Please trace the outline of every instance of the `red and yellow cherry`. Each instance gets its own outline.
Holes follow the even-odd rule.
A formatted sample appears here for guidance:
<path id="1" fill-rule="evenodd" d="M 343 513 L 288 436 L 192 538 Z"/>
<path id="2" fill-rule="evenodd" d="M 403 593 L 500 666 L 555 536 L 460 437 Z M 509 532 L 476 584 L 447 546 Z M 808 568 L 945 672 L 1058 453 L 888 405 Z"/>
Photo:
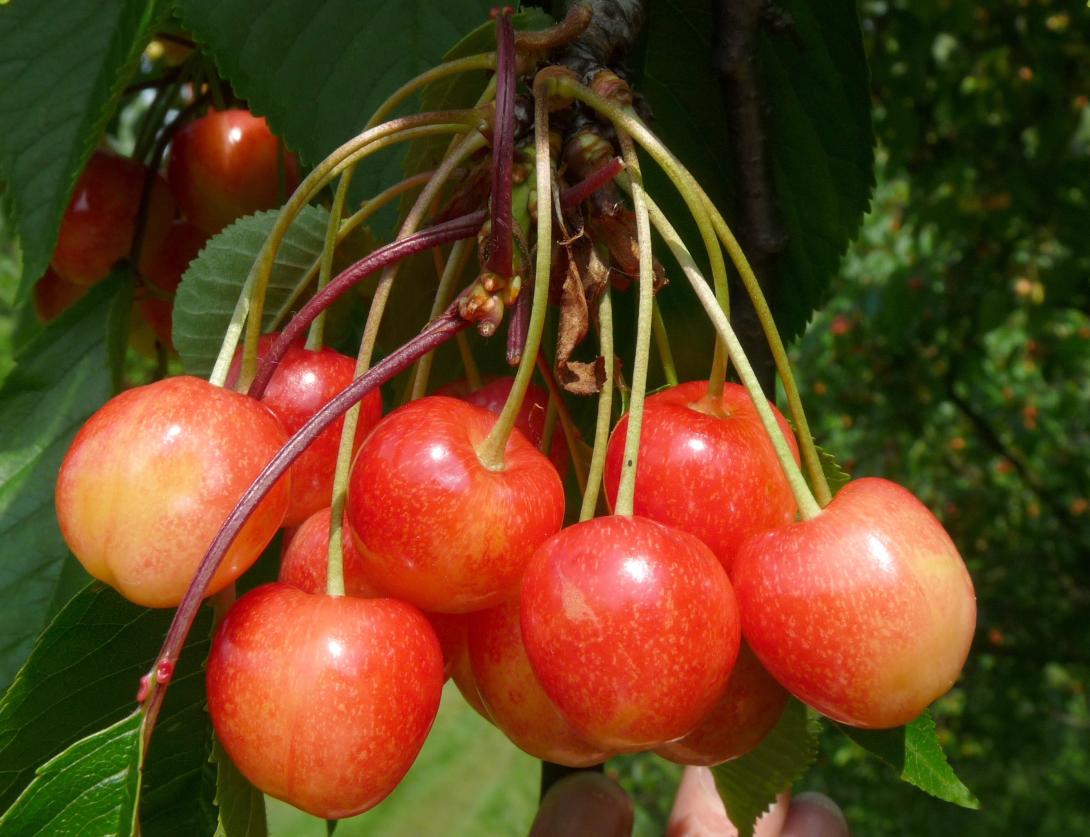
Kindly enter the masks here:
<path id="1" fill-rule="evenodd" d="M 61 531 L 70 549 L 91 575 L 109 584 L 133 602 L 152 608 L 178 605 L 209 545 L 235 504 L 288 438 L 276 417 L 260 403 L 196 378 L 183 376 L 166 379 L 118 394 L 95 413 L 77 433 L 62 463 L 56 489 L 56 507 Z M 290 487 L 280 480 L 258 506 L 226 554 L 209 587 L 208 595 L 230 584 L 252 565 L 282 523 Z"/>
<path id="2" fill-rule="evenodd" d="M 327 348 L 315 351 L 293 346 L 283 356 L 261 399 L 278 417 L 289 434 L 295 433 L 324 405 L 352 382 L 355 372 L 356 360 Z M 292 465 L 292 487 L 291 500 L 285 520 L 285 526 L 296 526 L 330 503 L 343 420 L 338 419 L 321 433 Z M 382 418 L 382 398 L 379 389 L 374 389 L 361 400 L 355 440 L 356 448 Z M 263 358 L 276 335 L 264 335 L 259 346 L 258 356 Z"/>
<path id="3" fill-rule="evenodd" d="M 329 534 L 331 510 L 327 508 L 318 511 L 297 528 L 283 549 L 278 580 L 312 594 L 321 594 L 327 592 Z M 458 657 L 465 654 L 465 621 L 462 615 L 424 612 L 440 643 L 443 655 L 445 676 L 450 676 Z M 352 539 L 345 524 L 342 541 L 342 563 L 345 595 L 366 598 L 377 598 L 386 595 L 366 580 L 362 560 L 352 543 Z"/>
<path id="4" fill-rule="evenodd" d="M 44 324 L 49 323 L 74 304 L 87 293 L 88 286 L 75 284 L 62 279 L 52 268 L 48 268 L 35 285 L 33 291 L 33 302 L 38 319 Z"/>
<path id="5" fill-rule="evenodd" d="M 69 282 L 86 285 L 100 281 L 108 275 L 116 262 L 129 254 L 132 247 L 140 201 L 147 170 L 140 162 L 96 151 L 81 174 L 63 218 L 51 264 L 59 276 Z M 166 182 L 156 174 L 150 195 L 141 248 L 141 268 L 149 255 L 160 247 L 175 213 L 175 205 Z"/>
<path id="6" fill-rule="evenodd" d="M 726 383 L 720 398 L 708 397 L 706 381 L 693 381 L 655 393 L 646 400 L 634 500 L 634 513 L 689 532 L 705 542 L 730 573 L 733 557 L 744 540 L 751 535 L 795 520 L 797 506 L 789 485 L 748 393 L 741 385 Z M 628 423 L 627 415 L 618 424 L 610 438 L 603 482 L 610 505 L 614 504 L 621 474 Z M 793 434 L 784 418 L 773 408 L 779 426 L 783 429 L 797 461 L 798 453 Z"/>
<path id="7" fill-rule="evenodd" d="M 776 725 L 786 706 L 790 694 L 767 672 L 743 640 L 726 689 L 710 714 L 693 730 L 684 737 L 656 748 L 655 752 L 667 760 L 686 765 L 712 766 L 742 756 L 756 747 Z"/>
<path id="8" fill-rule="evenodd" d="M 309 594 L 288 585 L 276 583 L 259 587 L 240 598 L 226 615 L 216 634 L 207 666 L 208 709 L 218 738 L 239 770 L 262 791 L 316 816 L 333 819 L 356 815 L 376 805 L 394 789 L 414 761 L 434 721 L 442 693 L 443 667 L 439 644 L 425 617 L 409 604 L 386 598 L 368 599 Z"/>
<path id="9" fill-rule="evenodd" d="M 455 397 L 489 410 L 497 415 L 502 411 L 515 379 L 512 375 L 492 379 L 476 390 L 471 389 L 468 381 L 462 381 L 440 388 L 437 394 Z M 534 444 L 540 448 L 545 429 L 548 400 L 548 394 L 540 387 L 532 383 L 528 387 L 521 407 L 517 415 L 515 426 Z M 549 458 L 561 476 L 565 475 L 569 459 L 566 441 L 558 426 L 550 444 Z"/>
<path id="10" fill-rule="evenodd" d="M 847 484 L 824 510 L 814 518 L 771 530 L 748 540 L 736 556 L 733 574 L 746 639 L 770 673 L 800 699 L 836 721 L 867 728 L 886 728 L 906 724 L 953 685 L 967 657 L 975 626 L 976 610 L 973 585 L 957 549 L 937 519 L 907 490 L 884 479 L 864 478 Z"/>
<path id="11" fill-rule="evenodd" d="M 328 554 L 331 510 L 327 507 L 316 512 L 300 524 L 283 550 L 278 580 L 313 594 L 324 593 L 327 588 Z M 346 595 L 364 598 L 378 597 L 383 595 L 376 587 L 365 580 L 361 558 L 355 549 L 345 526 L 342 539 L 342 561 L 345 590 Z"/>
<path id="12" fill-rule="evenodd" d="M 564 491 L 555 467 L 516 429 L 507 441 L 503 469 L 491 470 L 483 464 L 477 452 L 497 419 L 494 413 L 465 402 L 437 395 L 414 401 L 388 415 L 363 442 L 356 457 L 349 482 L 347 512 L 357 548 L 365 560 L 369 580 L 388 593 L 430 611 L 457 613 L 488 608 L 516 594 L 522 571 L 534 550 L 561 526 L 564 510 Z"/>
<path id="13" fill-rule="evenodd" d="M 515 598 L 498 606 L 468 615 L 468 653 L 478 693 L 491 719 L 517 747 L 540 759 L 573 767 L 587 766 L 604 761 L 611 754 L 589 744 L 575 731 L 544 692 L 531 667 L 522 641 L 519 612 L 519 599 Z"/>
<path id="14" fill-rule="evenodd" d="M 151 326 L 158 340 L 166 347 L 173 348 L 172 325 L 173 297 L 189 264 L 195 259 L 207 241 L 208 235 L 194 225 L 184 220 L 178 220 L 171 224 L 161 245 L 156 249 L 147 253 L 143 263 L 142 274 L 152 288 L 144 290 L 139 302 L 140 311 Z"/>
<path id="15" fill-rule="evenodd" d="M 521 592 L 522 634 L 529 660 L 547 695 L 581 735 L 593 745 L 612 751 L 631 751 L 651 748 L 685 735 L 709 714 L 724 690 L 736 658 L 740 639 L 738 614 L 731 585 L 722 566 L 707 547 L 691 535 L 644 518 L 613 516 L 598 518 L 569 527 L 547 540 L 535 553 L 526 569 Z"/>
<path id="16" fill-rule="evenodd" d="M 468 651 L 468 620 L 472 614 L 459 615 L 463 621 L 460 636 L 452 634 L 457 644 L 451 646 L 450 668 L 449 675 L 457 687 L 464 700 L 483 718 L 490 723 L 494 723 L 481 697 L 472 668 L 471 662 Z"/>
<path id="17" fill-rule="evenodd" d="M 176 200 L 187 218 L 209 234 L 215 234 L 242 216 L 277 207 L 295 188 L 299 181 L 298 163 L 293 155 L 284 151 L 279 140 L 270 130 L 264 118 L 258 117 L 243 108 L 213 112 L 182 127 L 173 138 L 168 175 Z"/>

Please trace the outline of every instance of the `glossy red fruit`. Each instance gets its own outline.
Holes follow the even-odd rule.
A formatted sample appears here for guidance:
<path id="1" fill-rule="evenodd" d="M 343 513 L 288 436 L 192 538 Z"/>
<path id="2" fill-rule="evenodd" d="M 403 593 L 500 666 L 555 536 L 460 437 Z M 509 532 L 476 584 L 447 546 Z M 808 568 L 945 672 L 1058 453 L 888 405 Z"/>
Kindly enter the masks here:
<path id="1" fill-rule="evenodd" d="M 96 412 L 77 433 L 62 463 L 56 489 L 56 507 L 61 531 L 68 545 L 90 574 L 113 586 L 133 602 L 154 608 L 178 605 L 210 543 L 239 499 L 286 440 L 282 426 L 269 410 L 257 402 L 193 377 L 174 377 L 121 393 Z M 281 480 L 261 502 L 227 553 L 207 592 L 211 595 L 234 581 L 256 560 L 282 523 L 287 504 L 289 486 Z"/>
<path id="2" fill-rule="evenodd" d="M 324 593 L 327 588 L 328 552 L 330 529 L 330 509 L 327 507 L 316 512 L 300 524 L 283 551 L 278 580 L 313 594 Z M 343 572 L 346 595 L 364 598 L 378 597 L 383 595 L 376 587 L 365 580 L 363 572 L 362 559 L 352 544 L 350 534 L 345 526 L 342 540 Z"/>
<path id="3" fill-rule="evenodd" d="M 489 410 L 497 415 L 502 411 L 514 381 L 514 376 L 504 376 L 492 379 L 476 390 L 471 389 L 467 381 L 456 382 L 438 390 L 437 394 L 458 398 Z M 532 443 L 540 448 L 545 428 L 548 400 L 547 392 L 532 382 L 528 387 L 524 400 L 516 419 L 516 426 Z M 551 442 L 548 457 L 562 477 L 566 474 L 569 458 L 567 445 L 558 423 Z"/>
<path id="4" fill-rule="evenodd" d="M 209 234 L 215 234 L 240 217 L 259 211 L 278 207 L 300 182 L 298 164 L 294 155 L 283 151 L 281 144 L 263 119 L 242 108 L 212 112 L 180 128 L 173 139 L 168 174 L 170 184 L 179 205 L 187 218 Z"/>
<path id="5" fill-rule="evenodd" d="M 69 282 L 86 285 L 100 281 L 108 275 L 115 263 L 129 254 L 132 246 L 140 200 L 147 169 L 139 162 L 103 152 L 95 152 L 81 174 L 62 221 L 51 264 L 59 276 Z M 165 181 L 156 174 L 150 198 L 141 251 L 141 267 L 149 254 L 160 247 L 175 213 L 175 205 Z"/>
<path id="6" fill-rule="evenodd" d="M 459 615 L 462 619 L 462 630 L 451 650 L 452 655 L 450 659 L 450 677 L 457 687 L 464 700 L 483 718 L 490 723 L 494 723 L 480 695 L 468 652 L 468 644 L 467 640 L 468 628 L 467 622 L 471 614 Z"/>
<path id="7" fill-rule="evenodd" d="M 709 715 L 704 718 L 697 727 L 681 739 L 659 746 L 654 752 L 666 759 L 680 764 L 707 766 L 719 764 L 746 754 L 757 746 L 776 725 L 786 706 L 790 694 L 767 672 L 743 640 L 736 662 L 725 691 Z"/>
<path id="8" fill-rule="evenodd" d="M 166 347 L 173 349 L 172 327 L 173 297 L 190 262 L 195 259 L 207 241 L 208 235 L 194 225 L 184 220 L 179 220 L 171 224 L 161 245 L 156 249 L 147 253 L 147 258 L 143 262 L 143 276 L 151 287 L 143 290 L 139 304 L 141 313 L 151 326 L 158 340 Z"/>
<path id="9" fill-rule="evenodd" d="M 74 304 L 87 293 L 88 286 L 74 284 L 61 278 L 52 268 L 48 268 L 35 285 L 33 291 L 34 308 L 39 320 L 44 324 L 49 323 Z"/>
<path id="10" fill-rule="evenodd" d="M 539 759 L 574 767 L 587 766 L 605 761 L 611 754 L 586 742 L 560 713 L 541 687 L 527 657 L 521 635 L 518 598 L 495 607 L 468 615 L 468 653 L 478 693 L 491 719 L 516 746 Z"/>
<path id="11" fill-rule="evenodd" d="M 547 694 L 586 741 L 605 749 L 624 752 L 650 748 L 685 735 L 707 716 L 723 692 L 739 649 L 739 621 L 731 584 L 716 557 L 695 537 L 645 518 L 614 516 L 594 519 L 563 530 L 540 546 L 527 567 L 521 593 L 523 640 L 532 666 Z"/>
<path id="12" fill-rule="evenodd" d="M 358 451 L 349 482 L 347 512 L 358 550 L 365 558 L 368 576 L 377 586 L 426 610 L 441 612 L 467 612 L 492 606 L 516 594 L 522 572 L 534 549 L 561 526 L 564 510 L 564 490 L 554 467 L 520 432 L 514 430 L 507 443 L 503 470 L 493 471 L 485 467 L 476 454 L 497 419 L 493 413 L 457 399 L 433 396 L 414 401 L 387 416 L 372 432 Z"/>
<path id="13" fill-rule="evenodd" d="M 284 354 L 261 399 L 280 419 L 290 436 L 300 428 L 321 408 L 354 380 L 356 360 L 327 348 L 315 352 L 301 347 L 292 347 Z M 330 505 L 343 419 L 338 419 L 319 435 L 292 466 L 292 493 L 288 512 L 285 518 L 285 526 L 298 525 L 320 509 Z M 356 449 L 381 419 L 383 406 L 380 390 L 374 389 L 361 400 L 355 439 Z M 264 357 L 275 335 L 265 335 L 259 346 L 259 357 Z"/>
<path id="14" fill-rule="evenodd" d="M 413 607 L 397 600 L 311 595 L 284 584 L 269 584 L 251 591 L 236 602 L 217 631 L 207 666 L 208 706 L 217 737 L 241 772 L 261 790 L 316 816 L 335 819 L 356 815 L 376 805 L 392 791 L 415 760 L 436 716 L 442 691 L 443 675 L 439 644 L 425 618 Z"/>
<path id="15" fill-rule="evenodd" d="M 907 490 L 887 480 L 866 477 L 847 484 L 817 517 L 757 535 L 746 543 L 735 559 L 734 577 L 745 637 L 770 673 L 800 699 L 831 718 L 851 725 L 873 728 L 895 727 L 910 721 L 954 684 L 967 657 L 975 626 L 976 611 L 973 585 L 957 549 L 936 518 Z"/>
<path id="16" fill-rule="evenodd" d="M 686 531 L 705 542 L 730 573 L 734 555 L 748 536 L 794 521 L 798 509 L 789 485 L 748 393 L 741 385 L 726 383 L 721 398 L 708 398 L 706 381 L 692 381 L 656 393 L 646 399 L 634 502 L 634 513 Z M 611 507 L 615 501 L 621 472 L 628 424 L 628 416 L 623 417 L 610 437 L 603 484 Z M 784 418 L 772 408 L 797 460 L 799 455 L 793 434 Z"/>

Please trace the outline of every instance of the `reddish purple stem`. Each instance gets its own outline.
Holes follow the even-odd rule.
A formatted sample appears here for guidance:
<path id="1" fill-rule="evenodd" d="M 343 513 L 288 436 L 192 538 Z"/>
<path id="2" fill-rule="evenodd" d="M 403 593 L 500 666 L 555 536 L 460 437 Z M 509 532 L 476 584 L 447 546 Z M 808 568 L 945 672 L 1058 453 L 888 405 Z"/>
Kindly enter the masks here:
<path id="1" fill-rule="evenodd" d="M 493 130 L 491 182 L 491 216 L 489 248 L 484 268 L 506 279 L 511 277 L 513 272 L 513 247 L 512 186 L 514 147 L 516 75 L 515 42 L 509 7 L 495 12 L 497 53 L 495 121 Z"/>
<path id="2" fill-rule="evenodd" d="M 533 291 L 533 282 L 524 279 L 508 322 L 506 353 L 507 363 L 511 366 L 516 366 L 520 363 L 527 337 L 529 325 L 531 304 Z"/>
<path id="3" fill-rule="evenodd" d="M 292 343 L 303 334 L 318 315 L 350 288 L 371 274 L 407 257 L 456 240 L 470 238 L 478 232 L 485 219 L 484 210 L 464 215 L 385 245 L 343 271 L 327 284 L 323 290 L 311 298 L 289 322 L 261 361 L 256 375 L 248 391 L 248 395 L 256 399 L 261 398 L 278 364 Z"/>
<path id="4" fill-rule="evenodd" d="M 625 166 L 623 160 L 615 157 L 595 170 L 583 180 L 566 190 L 562 195 L 562 203 L 566 206 L 576 205 L 587 199 L 596 191 L 604 186 L 624 170 Z"/>
<path id="5" fill-rule="evenodd" d="M 373 389 L 388 381 L 424 355 L 450 339 L 470 324 L 458 315 L 457 305 L 453 305 L 431 322 L 414 338 L 378 363 L 334 397 L 291 437 L 250 486 L 227 518 L 207 551 L 176 613 L 150 676 L 153 688 L 146 690 L 142 684 L 141 692 L 148 701 L 144 730 L 144 745 L 148 744 L 168 683 L 158 680 L 159 673 L 171 674 L 209 585 L 230 546 L 256 507 L 294 462 L 318 435 Z"/>

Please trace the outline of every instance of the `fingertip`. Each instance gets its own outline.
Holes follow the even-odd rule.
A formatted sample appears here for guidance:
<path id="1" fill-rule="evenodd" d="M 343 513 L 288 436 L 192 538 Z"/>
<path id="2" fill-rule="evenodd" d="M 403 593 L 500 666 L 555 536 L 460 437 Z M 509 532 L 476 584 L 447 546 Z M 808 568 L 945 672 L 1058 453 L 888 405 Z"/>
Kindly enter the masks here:
<path id="1" fill-rule="evenodd" d="M 530 832 L 531 837 L 573 837 L 592 834 L 604 837 L 630 837 L 634 814 L 631 800 L 622 788 L 603 774 L 591 771 L 581 771 L 568 776 L 553 785 L 542 800 Z"/>
<path id="2" fill-rule="evenodd" d="M 780 837 L 850 837 L 850 829 L 841 808 L 826 795 L 815 792 L 806 792 L 794 796 Z"/>

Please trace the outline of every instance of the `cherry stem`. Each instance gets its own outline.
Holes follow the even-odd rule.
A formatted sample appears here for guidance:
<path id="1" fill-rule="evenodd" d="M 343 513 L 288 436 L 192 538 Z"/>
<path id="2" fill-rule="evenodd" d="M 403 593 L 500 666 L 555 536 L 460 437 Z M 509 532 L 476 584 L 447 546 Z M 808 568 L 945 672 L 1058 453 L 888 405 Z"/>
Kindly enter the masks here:
<path id="1" fill-rule="evenodd" d="M 497 57 L 495 117 L 493 124 L 489 247 L 483 267 L 507 280 L 513 274 L 513 250 L 512 183 L 514 148 L 516 73 L 514 36 L 509 7 L 495 13 Z"/>
<path id="2" fill-rule="evenodd" d="M 434 299 L 431 316 L 435 317 L 450 304 L 457 281 L 464 271 L 472 251 L 467 240 L 460 240 L 454 244 L 443 267 Z M 423 396 L 426 392 L 435 355 L 430 351 L 417 362 L 413 381 L 410 400 L 415 400 Z"/>
<path id="3" fill-rule="evenodd" d="M 316 293 L 320 294 L 330 282 L 334 254 L 344 206 L 355 169 L 355 167 L 349 167 L 341 176 L 330 210 L 321 257 Z M 325 308 L 314 319 L 310 327 L 305 347 L 311 351 L 319 351 L 322 347 L 324 340 Z"/>
<path id="4" fill-rule="evenodd" d="M 661 312 L 657 297 L 653 306 L 653 333 L 660 361 L 665 379 L 668 386 L 676 386 L 679 382 L 668 334 Z"/>
<path id="5" fill-rule="evenodd" d="M 505 449 L 527 391 L 539 349 L 546 316 L 551 270 L 552 240 L 552 199 L 553 177 L 549 138 L 548 81 L 539 74 L 534 79 L 534 135 L 535 151 L 537 248 L 531 314 L 522 356 L 511 388 L 504 406 L 490 432 L 477 451 L 478 458 L 485 467 L 495 471 L 503 470 Z"/>
<path id="6" fill-rule="evenodd" d="M 242 380 L 248 382 L 252 375 L 265 291 L 278 249 L 295 218 L 316 194 L 334 177 L 357 160 L 379 149 L 395 142 L 445 133 L 457 133 L 481 127 L 481 114 L 474 110 L 463 110 L 417 114 L 392 121 L 368 130 L 339 147 L 306 177 L 281 210 L 275 224 L 258 255 L 243 285 L 210 380 L 221 385 L 225 379 L 247 316 L 252 315 L 256 324 L 247 336 L 249 361 L 243 356 Z M 251 301 L 257 301 L 257 310 L 251 311 Z"/>
<path id="7" fill-rule="evenodd" d="M 496 66 L 496 53 L 490 52 L 468 56 L 444 62 L 424 72 L 405 83 L 386 99 L 373 114 L 365 127 L 369 129 L 382 122 L 403 102 L 420 89 L 426 86 L 449 76 L 466 72 L 494 70 Z"/>
<path id="8" fill-rule="evenodd" d="M 588 3 L 577 3 L 570 6 L 564 18 L 552 27 L 536 31 L 519 32 L 516 36 L 516 45 L 519 50 L 548 51 L 571 42 L 584 32 L 590 24 L 593 13 Z"/>
<path id="9" fill-rule="evenodd" d="M 587 481 L 587 469 L 579 448 L 579 433 L 577 426 L 563 397 L 563 393 L 549 364 L 543 354 L 539 351 L 537 359 L 537 367 L 546 385 L 549 395 L 549 408 L 555 408 L 572 462 L 577 484 L 581 494 L 586 491 Z M 547 456 L 552 447 L 543 450 Z"/>
<path id="10" fill-rule="evenodd" d="M 646 197 L 643 187 L 638 158 L 631 137 L 624 131 L 618 128 L 617 135 L 629 175 L 637 226 L 637 238 L 639 253 L 639 289 L 636 346 L 633 367 L 628 422 L 619 485 L 614 508 L 614 514 L 629 516 L 633 513 L 636 480 L 649 359 L 653 314 L 653 268 L 650 227 Z"/>
<path id="11" fill-rule="evenodd" d="M 406 192 L 423 185 L 431 178 L 433 171 L 426 171 L 400 181 L 367 201 L 352 215 L 341 223 L 336 236 L 336 245 L 340 245 L 347 237 L 386 205 Z M 271 321 L 270 331 L 279 330 L 285 321 L 299 306 L 299 300 L 320 268 L 322 256 L 318 257 L 303 275 L 289 296 L 282 304 Z"/>
<path id="12" fill-rule="evenodd" d="M 766 433 L 772 443 L 798 505 L 801 517 L 806 520 L 821 514 L 821 508 L 810 491 L 789 447 L 785 434 L 775 418 L 772 409 L 730 324 L 688 250 L 675 230 L 653 201 L 647 198 L 646 204 L 657 231 L 670 249 L 688 279 L 717 332 L 722 339 L 742 383 L 754 404 Z"/>
<path id="13" fill-rule="evenodd" d="M 377 271 L 410 256 L 453 241 L 471 238 L 477 233 L 485 219 L 484 211 L 477 211 L 396 240 L 374 251 L 339 274 L 323 289 L 313 296 L 287 324 L 272 345 L 262 362 L 248 392 L 251 397 L 260 399 L 279 362 L 293 342 L 301 335 L 320 313 L 353 286 Z"/>
<path id="14" fill-rule="evenodd" d="M 484 385 L 484 381 L 474 358 L 471 347 L 464 331 L 457 336 L 456 343 L 463 366 L 467 383 L 471 392 L 481 389 Z"/>
<path id="15" fill-rule="evenodd" d="M 792 420 L 795 426 L 804 463 L 820 504 L 827 505 L 831 495 L 802 404 L 801 398 L 783 342 L 756 276 L 731 230 L 706 193 L 692 175 L 648 128 L 634 115 L 614 105 L 573 80 L 558 77 L 557 84 L 560 89 L 597 111 L 625 130 L 647 151 L 673 183 L 685 201 L 704 236 L 704 222 L 710 221 L 715 235 L 729 255 L 752 302 L 771 352 L 786 395 Z"/>
<path id="16" fill-rule="evenodd" d="M 594 438 L 587 480 L 587 487 L 583 495 L 579 521 L 583 522 L 595 516 L 603 475 L 609 435 L 612 422 L 612 412 L 615 364 L 612 311 L 610 290 L 608 282 L 602 292 L 598 307 L 599 341 L 605 368 L 605 379 L 599 394 Z"/>
<path id="17" fill-rule="evenodd" d="M 593 193 L 607 184 L 624 171 L 624 163 L 620 158 L 615 157 L 590 173 L 586 178 L 568 189 L 564 193 L 565 199 L 570 201 L 571 205 L 575 205 L 590 197 Z"/>
<path id="18" fill-rule="evenodd" d="M 294 462 L 318 435 L 373 389 L 392 379 L 421 356 L 445 342 L 470 324 L 458 315 L 456 307 L 452 306 L 442 316 L 428 324 L 417 336 L 382 360 L 366 373 L 355 380 L 328 402 L 293 435 L 266 466 L 242 496 L 214 538 L 174 616 L 165 641 L 148 676 L 149 689 L 142 701 L 147 714 L 144 724 L 144 746 L 146 751 L 167 686 L 157 681 L 156 670 L 176 663 L 211 580 L 231 545 L 257 506 Z"/>
<path id="19" fill-rule="evenodd" d="M 517 366 L 520 362 L 524 351 L 529 325 L 531 296 L 524 282 L 509 318 L 508 325 L 506 353 L 506 360 L 509 366 Z"/>

